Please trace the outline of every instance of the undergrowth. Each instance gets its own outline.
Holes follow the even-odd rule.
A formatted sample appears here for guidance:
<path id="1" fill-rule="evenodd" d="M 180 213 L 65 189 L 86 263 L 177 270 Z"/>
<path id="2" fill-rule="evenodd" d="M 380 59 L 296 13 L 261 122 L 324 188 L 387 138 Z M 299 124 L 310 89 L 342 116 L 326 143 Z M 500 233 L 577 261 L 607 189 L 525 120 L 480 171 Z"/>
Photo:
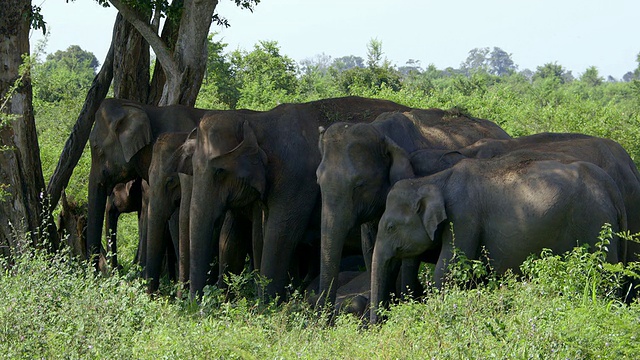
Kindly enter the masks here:
<path id="1" fill-rule="evenodd" d="M 256 295 L 254 283 L 263 281 L 250 271 L 229 279 L 229 288 L 224 291 L 211 286 L 199 302 L 167 296 L 148 296 L 142 281 L 127 274 L 97 275 L 87 263 L 75 261 L 65 250 L 52 255 L 39 250 L 28 249 L 16 257 L 13 266 L 4 265 L 0 280 L 0 354 L 8 358 L 134 358 L 138 359 L 231 358 L 255 359 L 272 358 L 508 358 L 637 358 L 640 354 L 640 344 L 637 340 L 640 328 L 640 307 L 636 301 L 628 305 L 620 300 L 619 292 L 624 266 L 605 263 L 606 243 L 611 235 L 603 231 L 599 248 L 592 252 L 581 246 L 566 254 L 543 253 L 528 260 L 522 266 L 522 275 L 490 276 L 488 281 L 478 281 L 470 290 L 465 281 L 452 281 L 441 291 L 431 290 L 425 298 L 394 304 L 386 312 L 387 321 L 381 325 L 366 326 L 354 316 L 340 315 L 333 326 L 327 325 L 327 317 L 319 315 L 309 307 L 299 293 L 293 292 L 289 300 L 280 305 L 262 301 Z M 461 275 L 465 268 L 479 275 L 478 266 L 469 265 L 468 260 L 459 259 L 454 263 Z"/>

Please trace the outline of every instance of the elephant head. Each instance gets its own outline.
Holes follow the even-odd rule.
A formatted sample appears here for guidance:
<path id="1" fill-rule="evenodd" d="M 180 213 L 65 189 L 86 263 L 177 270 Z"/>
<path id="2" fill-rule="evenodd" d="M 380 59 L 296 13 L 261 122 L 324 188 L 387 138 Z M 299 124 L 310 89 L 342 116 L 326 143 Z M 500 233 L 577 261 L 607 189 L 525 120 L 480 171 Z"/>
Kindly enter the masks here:
<path id="1" fill-rule="evenodd" d="M 321 270 L 319 291 L 331 302 L 334 302 L 336 290 L 334 286 L 339 269 L 339 261 L 348 233 L 361 224 L 379 217 L 384 209 L 384 200 L 391 186 L 398 180 L 414 176 L 406 152 L 388 137 L 381 133 L 372 125 L 363 123 L 355 124 L 338 123 L 329 127 L 319 139 L 319 143 L 322 160 L 316 173 L 322 197 L 321 232 Z"/>
<path id="2" fill-rule="evenodd" d="M 267 156 L 260 146 L 250 125 L 241 119 L 229 113 L 230 117 L 205 117 L 192 137 L 197 138 L 191 159 L 192 167 L 189 169 L 188 147 L 181 171 L 193 173 L 193 185 L 190 209 L 189 229 L 190 245 L 190 286 L 192 295 L 206 285 L 209 266 L 217 254 L 219 243 L 220 230 L 227 210 L 233 208 L 241 208 L 263 198 L 266 186 L 266 174 Z"/>
<path id="3" fill-rule="evenodd" d="M 371 321 L 375 323 L 377 320 L 376 307 L 387 301 L 393 282 L 392 262 L 396 259 L 415 257 L 430 249 L 437 248 L 440 244 L 437 233 L 439 228 L 447 218 L 444 197 L 441 190 L 434 185 L 429 184 L 418 187 L 417 183 L 413 180 L 404 180 L 397 183 L 391 190 L 387 198 L 386 209 L 380 220 L 372 262 L 371 283 L 371 300 L 372 310 L 370 314 Z"/>

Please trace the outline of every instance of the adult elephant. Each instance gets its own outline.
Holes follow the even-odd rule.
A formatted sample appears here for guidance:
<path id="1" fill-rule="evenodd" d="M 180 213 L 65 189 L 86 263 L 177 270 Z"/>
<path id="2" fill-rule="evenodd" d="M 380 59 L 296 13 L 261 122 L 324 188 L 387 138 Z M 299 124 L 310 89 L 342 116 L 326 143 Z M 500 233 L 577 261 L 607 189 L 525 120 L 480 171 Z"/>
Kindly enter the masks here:
<path id="1" fill-rule="evenodd" d="M 603 169 L 614 181 L 622 193 L 627 216 L 628 228 L 632 234 L 640 233 L 640 173 L 630 156 L 622 146 L 613 140 L 575 133 L 541 133 L 509 140 L 501 140 L 483 139 L 474 144 L 454 152 L 423 150 L 411 154 L 411 162 L 414 170 L 427 175 L 450 167 L 461 160 L 467 158 L 490 158 L 500 156 L 512 151 L 523 149 L 545 153 L 555 153 L 571 157 L 576 160 L 588 161 Z M 627 242 L 627 261 L 639 261 L 640 244 L 636 242 Z M 630 289 L 630 299 L 636 296 L 636 290 Z"/>
<path id="2" fill-rule="evenodd" d="M 178 173 L 182 165 L 181 152 L 186 148 L 192 148 L 195 144 L 195 139 L 188 139 L 189 132 L 161 134 L 153 146 L 152 157 L 149 168 L 148 209 L 148 222 L 146 244 L 146 258 L 145 277 L 148 281 L 148 292 L 157 291 L 164 253 L 170 252 L 174 254 L 178 260 L 178 281 L 184 284 L 188 281 L 189 253 L 189 211 L 192 180 L 190 176 Z M 251 233 L 246 231 L 252 226 L 246 217 L 227 214 L 225 221 L 225 229 L 221 233 L 219 268 L 222 275 L 225 271 L 240 273 L 244 267 L 246 254 L 250 253 L 251 245 Z M 166 236 L 170 218 L 179 212 L 179 219 L 178 236 L 174 236 L 170 242 Z M 252 113 L 243 110 L 239 113 Z"/>
<path id="3" fill-rule="evenodd" d="M 381 113 L 395 110 L 406 111 L 407 107 L 389 101 L 352 97 L 343 97 L 298 104 L 282 104 L 267 112 L 243 115 L 235 113 L 214 114 L 206 116 L 198 126 L 196 144 L 192 159 L 193 187 L 190 212 L 190 290 L 193 295 L 200 293 L 206 283 L 210 264 L 218 249 L 217 236 L 223 217 L 227 209 L 238 209 L 258 203 L 264 207 L 264 232 L 259 268 L 261 274 L 270 280 L 264 291 L 269 296 L 282 295 L 288 280 L 288 272 L 295 249 L 302 240 L 319 197 L 319 188 L 316 182 L 315 172 L 320 160 L 320 154 L 317 147 L 319 127 L 326 127 L 338 120 L 357 121 L 371 121 Z"/>
<path id="4" fill-rule="evenodd" d="M 575 161 L 570 157 L 520 150 L 492 159 L 464 159 L 449 169 L 427 177 L 403 180 L 394 185 L 387 198 L 385 211 L 380 221 L 373 258 L 371 297 L 372 310 L 370 318 L 373 323 L 378 320 L 375 307 L 386 299 L 391 281 L 389 267 L 394 258 L 414 257 L 430 249 L 440 249 L 434 276 L 435 286 L 442 286 L 449 262 L 453 256 L 455 232 L 455 247 L 471 260 L 481 257 L 482 248 L 486 248 L 493 269 L 500 274 L 509 269 L 518 272 L 519 266 L 529 255 L 547 248 L 557 253 L 568 251 L 578 242 L 590 244 L 593 250 L 603 223 L 610 223 L 614 232 L 626 229 L 626 216 L 622 196 L 617 186 L 606 172 L 589 162 Z M 614 238 L 607 254 L 607 261 L 614 263 L 622 260 L 624 242 Z"/>
<path id="5" fill-rule="evenodd" d="M 148 171 L 151 158 L 152 146 L 160 134 L 170 132 L 187 132 L 196 127 L 200 119 L 207 110 L 178 105 L 163 107 L 157 107 L 121 99 L 105 99 L 96 112 L 95 123 L 89 138 L 92 162 L 89 178 L 89 189 L 87 231 L 87 256 L 92 258 L 99 253 L 103 222 L 107 198 L 117 183 L 125 183 L 137 177 L 149 181 Z"/>
<path id="6" fill-rule="evenodd" d="M 362 249 L 369 272 L 377 223 L 384 210 L 384 202 L 389 189 L 398 180 L 414 176 L 407 154 L 420 149 L 456 149 L 469 145 L 482 138 L 506 139 L 511 137 L 496 124 L 487 120 L 473 118 L 438 109 L 415 109 L 404 113 L 396 112 L 382 114 L 371 124 L 352 124 L 342 123 L 331 125 L 320 137 L 319 144 L 322 160 L 317 170 L 317 177 L 322 196 L 321 239 L 321 265 L 319 293 L 325 301 L 334 302 L 336 287 L 331 285 L 336 282 L 342 250 L 349 233 L 362 227 Z M 405 285 L 416 287 L 417 264 L 404 263 Z"/>

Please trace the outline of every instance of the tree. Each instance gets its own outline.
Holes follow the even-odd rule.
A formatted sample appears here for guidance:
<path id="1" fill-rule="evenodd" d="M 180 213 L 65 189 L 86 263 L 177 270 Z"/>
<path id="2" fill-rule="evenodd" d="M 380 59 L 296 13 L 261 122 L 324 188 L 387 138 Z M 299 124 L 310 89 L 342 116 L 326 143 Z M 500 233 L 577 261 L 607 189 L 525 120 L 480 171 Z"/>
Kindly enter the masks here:
<path id="1" fill-rule="evenodd" d="M 490 50 L 487 46 L 483 48 L 475 48 L 469 51 L 467 58 L 461 65 L 461 69 L 468 75 L 474 72 L 482 71 L 487 72 L 489 68 L 488 57 Z"/>
<path id="2" fill-rule="evenodd" d="M 516 66 L 511 58 L 512 53 L 511 55 L 498 47 L 494 47 L 492 51 L 489 56 L 488 61 L 489 73 L 495 75 L 501 76 L 504 75 L 509 75 L 517 70 L 517 64 Z"/>
<path id="3" fill-rule="evenodd" d="M 351 69 L 356 68 L 364 68 L 364 62 L 363 58 L 352 55 L 345 56 L 335 59 L 332 64 L 331 68 L 338 72 L 340 72 Z"/>
<path id="4" fill-rule="evenodd" d="M 220 41 L 213 41 L 214 33 L 208 36 L 208 50 L 207 65 L 202 87 L 198 100 L 204 108 L 211 108 L 218 104 L 223 105 L 230 109 L 234 109 L 240 97 L 237 81 L 231 63 L 228 58 L 223 52 L 227 44 Z"/>
<path id="5" fill-rule="evenodd" d="M 93 53 L 85 51 L 79 45 L 71 45 L 64 51 L 59 50 L 52 54 L 49 54 L 46 59 L 47 61 L 57 63 L 74 70 L 76 66 L 83 67 L 87 67 L 91 69 L 95 72 L 99 66 L 99 62 Z"/>
<path id="6" fill-rule="evenodd" d="M 85 95 L 86 91 L 90 86 L 96 70 L 98 62 L 93 53 L 84 51 L 78 45 L 72 45 L 65 51 L 59 51 L 49 55 L 44 63 L 35 63 L 32 72 L 33 83 L 37 85 L 37 91 L 35 95 L 38 100 L 49 102 L 55 102 L 67 99 L 75 99 Z"/>
<path id="7" fill-rule="evenodd" d="M 595 66 L 590 66 L 592 67 L 587 68 L 585 72 L 581 75 L 580 81 L 590 86 L 596 86 L 601 85 L 604 80 L 603 78 L 599 76 L 599 72 Z"/>
<path id="8" fill-rule="evenodd" d="M 3 55 L 3 69 L 0 73 L 0 190 L 0 254 L 6 256 L 14 254 L 24 245 L 43 245 L 41 226 L 44 220 L 43 195 L 44 184 L 32 105 L 32 90 L 29 69 L 30 62 L 28 57 L 22 57 L 29 54 L 29 33 L 31 24 L 41 18 L 37 8 L 33 8 L 30 0 L 5 0 L 0 8 L 0 51 Z M 19 244 L 17 234 L 24 237 L 28 244 Z M 38 24 L 34 27 L 42 27 L 44 23 Z"/>
<path id="9" fill-rule="evenodd" d="M 289 96 L 293 96 L 297 89 L 297 79 L 296 75 L 297 69 L 295 62 L 287 56 L 280 54 L 279 45 L 274 41 L 260 41 L 251 52 L 236 50 L 231 55 L 231 69 L 235 77 L 240 94 L 239 105 L 255 109 L 275 106 Z"/>
<path id="10" fill-rule="evenodd" d="M 105 6 L 113 5 L 119 12 L 116 18 L 110 50 L 100 71 L 95 77 L 75 126 L 66 143 L 58 165 L 47 187 L 53 205 L 57 204 L 63 187 L 67 184 L 74 168 L 87 142 L 94 119 L 95 112 L 103 99 L 113 79 L 115 96 L 133 99 L 148 99 L 150 103 L 162 105 L 175 104 L 194 105 L 203 79 L 207 58 L 207 34 L 214 18 L 220 23 L 228 25 L 226 20 L 213 15 L 219 0 L 175 0 L 170 3 L 166 0 L 149 1 L 145 0 L 96 0 Z M 155 66 L 153 77 L 149 83 L 149 44 L 157 57 L 157 62 L 162 66 Z M 234 0 L 237 6 L 251 10 L 259 0 Z M 167 19 L 159 36 L 159 24 L 162 17 Z"/>
<path id="11" fill-rule="evenodd" d="M 566 71 L 562 66 L 556 63 L 547 63 L 542 66 L 538 66 L 537 69 L 532 78 L 533 82 L 539 79 L 552 79 L 560 84 L 564 84 L 569 74 Z"/>

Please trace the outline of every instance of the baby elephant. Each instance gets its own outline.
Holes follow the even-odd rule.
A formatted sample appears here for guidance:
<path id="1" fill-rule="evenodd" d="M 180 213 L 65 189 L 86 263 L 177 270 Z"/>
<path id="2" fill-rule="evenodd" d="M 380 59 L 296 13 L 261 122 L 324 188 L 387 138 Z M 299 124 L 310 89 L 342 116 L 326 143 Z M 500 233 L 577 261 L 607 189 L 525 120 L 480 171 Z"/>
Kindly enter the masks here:
<path id="1" fill-rule="evenodd" d="M 447 263 L 452 257 L 454 245 L 470 259 L 479 259 L 483 246 L 488 252 L 492 267 L 499 274 L 511 269 L 517 272 L 521 263 L 530 255 L 547 248 L 556 253 L 566 252 L 576 246 L 576 241 L 594 246 L 603 223 L 610 223 L 614 232 L 626 229 L 626 216 L 622 196 L 612 179 L 600 168 L 590 163 L 580 161 L 568 163 L 528 151 L 515 151 L 498 158 L 486 159 L 464 159 L 449 169 L 427 177 L 398 181 L 387 196 L 386 209 L 379 223 L 372 265 L 371 306 L 370 320 L 376 323 L 377 317 L 374 307 L 384 301 L 388 292 L 390 265 L 393 259 L 414 257 L 428 250 L 440 249 L 434 275 L 435 286 L 441 287 L 447 270 Z M 617 262 L 624 257 L 623 241 L 615 238 L 609 248 L 606 261 Z"/>

